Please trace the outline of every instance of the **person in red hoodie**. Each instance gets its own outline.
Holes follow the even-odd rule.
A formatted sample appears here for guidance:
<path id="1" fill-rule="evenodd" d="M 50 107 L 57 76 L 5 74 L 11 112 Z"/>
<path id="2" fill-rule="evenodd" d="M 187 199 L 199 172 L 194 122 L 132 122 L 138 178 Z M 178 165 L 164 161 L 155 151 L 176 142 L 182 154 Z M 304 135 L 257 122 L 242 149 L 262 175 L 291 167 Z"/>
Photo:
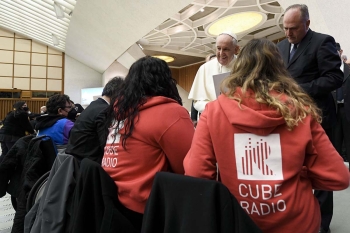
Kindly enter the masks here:
<path id="1" fill-rule="evenodd" d="M 318 202 L 313 194 L 312 189 L 333 190 L 339 190 L 346 189 L 349 185 L 349 172 L 339 155 L 332 145 L 320 124 L 321 119 L 318 108 L 312 100 L 289 75 L 285 68 L 277 47 L 271 42 L 266 39 L 252 39 L 241 51 L 233 67 L 232 73 L 223 83 L 221 89 L 223 94 L 215 101 L 209 103 L 206 107 L 197 126 L 191 147 L 184 161 L 185 174 L 191 176 L 212 179 L 216 178 L 217 164 L 221 181 L 237 199 L 241 206 L 261 229 L 264 233 L 292 233 L 296 232 L 317 233 L 320 228 L 320 210 Z"/>
<path id="2" fill-rule="evenodd" d="M 141 229 L 142 218 L 145 206 L 149 196 L 155 174 L 160 171 L 166 171 L 184 175 L 183 160 L 190 147 L 194 132 L 194 128 L 188 112 L 182 105 L 182 101 L 176 86 L 176 81 L 172 78 L 170 69 L 165 61 L 147 56 L 135 62 L 130 69 L 121 92 L 117 94 L 112 103 L 107 114 L 107 124 L 109 124 L 109 132 L 101 165 L 106 172 L 111 176 L 118 188 L 118 197 L 121 203 L 126 208 L 121 211 L 133 224 L 137 229 Z"/>

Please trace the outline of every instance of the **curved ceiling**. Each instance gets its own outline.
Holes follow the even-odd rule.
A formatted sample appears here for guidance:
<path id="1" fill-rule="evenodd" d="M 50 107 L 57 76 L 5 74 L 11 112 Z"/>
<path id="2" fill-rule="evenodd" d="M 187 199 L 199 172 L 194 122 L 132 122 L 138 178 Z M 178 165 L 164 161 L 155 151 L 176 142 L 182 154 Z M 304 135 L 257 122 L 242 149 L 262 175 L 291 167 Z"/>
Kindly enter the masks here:
<path id="1" fill-rule="evenodd" d="M 264 15 L 266 20 L 261 24 L 237 34 L 240 46 L 244 46 L 250 39 L 266 37 L 271 40 L 279 39 L 284 37 L 283 29 L 280 25 L 283 12 L 282 8 L 277 1 L 265 0 L 234 0 L 230 1 L 214 0 L 209 1 L 205 0 L 196 0 L 165 21 L 146 35 L 141 42 L 147 40 L 148 43 L 142 46 L 147 50 L 178 54 L 185 54 L 204 57 L 208 54 L 215 52 L 215 36 L 210 35 L 207 31 L 208 26 L 217 20 L 233 14 L 244 12 L 258 12 Z"/>
<path id="2" fill-rule="evenodd" d="M 68 29 L 72 13 L 76 4 L 76 0 L 54 0 L 56 1 L 48 0 L 2 0 L 0 3 L 0 26 L 40 42 L 54 47 L 58 50 L 65 51 L 65 43 Z M 56 17 L 54 5 L 58 6 L 62 11 L 62 18 L 59 19 Z M 54 46 L 52 34 L 60 41 Z"/>
<path id="3" fill-rule="evenodd" d="M 264 14 L 266 19 L 261 25 L 238 34 L 239 45 L 244 46 L 250 39 L 264 37 L 273 40 L 278 39 L 284 36 L 282 29 L 280 25 L 283 10 L 276 0 L 173 0 L 169 1 L 159 0 L 137 1 L 137 4 L 132 1 L 118 0 L 34 0 L 0 0 L 0 26 L 14 32 L 35 40 L 62 51 L 73 58 L 102 73 L 117 59 L 139 40 L 143 45 L 145 54 L 149 55 L 166 53 L 176 58 L 174 63 L 169 63 L 170 66 L 179 67 L 195 63 L 203 59 L 208 53 L 214 53 L 215 37 L 207 34 L 206 30 L 209 25 L 216 20 L 235 13 L 252 11 Z M 62 6 L 64 17 L 60 19 L 56 17 L 54 5 Z M 52 35 L 56 36 L 59 40 L 59 45 L 54 45 Z"/>

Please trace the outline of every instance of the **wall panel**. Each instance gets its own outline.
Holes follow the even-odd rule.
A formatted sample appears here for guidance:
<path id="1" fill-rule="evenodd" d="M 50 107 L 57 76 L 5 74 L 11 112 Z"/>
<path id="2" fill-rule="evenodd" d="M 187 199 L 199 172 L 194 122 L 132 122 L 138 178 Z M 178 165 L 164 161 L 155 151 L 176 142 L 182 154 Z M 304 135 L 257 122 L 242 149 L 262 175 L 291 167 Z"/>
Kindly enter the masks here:
<path id="1" fill-rule="evenodd" d="M 13 51 L 0 50 L 0 63 L 13 63 Z"/>
<path id="2" fill-rule="evenodd" d="M 189 66 L 180 68 L 179 70 L 178 83 L 182 88 L 188 92 L 190 91 L 193 82 L 196 74 L 199 68 L 203 63 L 198 63 L 200 64 L 196 64 Z"/>
<path id="3" fill-rule="evenodd" d="M 4 37 L 0 37 L 0 49 L 9 50 L 13 50 L 14 40 L 15 39 Z"/>
<path id="4" fill-rule="evenodd" d="M 49 96 L 48 91 L 52 90 L 60 92 L 63 92 L 64 76 L 64 53 L 61 52 L 47 46 L 15 34 L 16 33 L 0 28 L 0 89 L 11 89 L 15 88 L 20 89 L 26 93 L 30 93 L 30 97 L 26 96 L 26 98 L 43 98 Z M 36 92 L 40 91 L 44 94 L 33 93 L 32 90 Z M 1 98 L 10 98 L 9 96 L 5 95 Z M 52 81 L 47 81 L 51 79 L 56 79 Z"/>
<path id="5" fill-rule="evenodd" d="M 38 100 L 32 100 L 28 99 L 24 100 L 16 99 L 0 99 L 0 120 L 3 120 L 9 111 L 11 111 L 13 107 L 13 104 L 17 102 L 18 101 L 26 101 L 27 104 L 31 112 L 36 113 L 40 113 L 40 107 L 46 105 L 46 99 Z"/>

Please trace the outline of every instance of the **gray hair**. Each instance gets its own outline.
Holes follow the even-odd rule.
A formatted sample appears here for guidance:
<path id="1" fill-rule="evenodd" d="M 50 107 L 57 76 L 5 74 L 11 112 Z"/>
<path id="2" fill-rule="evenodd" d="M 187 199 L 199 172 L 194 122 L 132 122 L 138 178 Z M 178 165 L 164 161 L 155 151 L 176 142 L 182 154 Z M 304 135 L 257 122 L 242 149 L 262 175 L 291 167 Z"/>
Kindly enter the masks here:
<path id="1" fill-rule="evenodd" d="M 308 19 L 309 21 L 309 14 L 307 5 L 303 4 L 294 4 L 290 6 L 285 10 L 285 14 L 288 10 L 292 9 L 296 9 L 300 10 L 301 16 L 301 18 L 305 23 Z"/>

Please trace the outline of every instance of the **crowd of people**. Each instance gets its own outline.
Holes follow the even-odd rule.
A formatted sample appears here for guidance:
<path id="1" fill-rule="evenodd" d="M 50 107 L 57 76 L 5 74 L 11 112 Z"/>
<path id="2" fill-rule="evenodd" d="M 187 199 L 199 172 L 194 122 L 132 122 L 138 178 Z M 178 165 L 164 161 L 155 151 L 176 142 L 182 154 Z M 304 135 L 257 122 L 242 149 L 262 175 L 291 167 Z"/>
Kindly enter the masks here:
<path id="1" fill-rule="evenodd" d="M 29 121 L 27 104 L 22 101 L 16 103 L 6 117 L 0 130 L 2 157 L 6 155 L 18 139 L 28 134 L 49 135 L 62 153 L 70 155 L 80 162 L 87 158 L 100 165 L 117 186 L 117 197 L 121 204 L 120 211 L 131 222 L 137 232 L 141 231 L 144 211 L 156 173 L 162 171 L 218 181 L 225 185 L 262 232 L 275 233 L 279 232 L 292 233 L 298 225 L 298 232 L 317 233 L 329 233 L 333 211 L 333 191 L 346 189 L 349 185 L 349 172 L 341 155 L 346 147 L 346 156 L 350 157 L 350 112 L 349 108 L 350 74 L 348 65 L 341 59 L 342 51 L 339 43 L 331 36 L 311 31 L 307 5 L 295 4 L 286 9 L 283 20 L 286 39 L 276 44 L 266 39 L 252 39 L 240 51 L 237 36 L 230 32 L 224 31 L 216 37 L 216 54 L 209 55 L 207 61 L 198 70 L 188 97 L 192 102 L 191 116 L 184 107 L 169 67 L 164 60 L 147 56 L 140 59 L 131 66 L 126 78 L 114 77 L 104 87 L 101 98 L 94 101 L 83 111 L 78 109 L 66 94 L 58 94 L 49 98 L 45 107 L 35 120 L 34 129 Z M 220 86 L 221 95 L 217 95 L 212 75 L 229 73 Z"/>

